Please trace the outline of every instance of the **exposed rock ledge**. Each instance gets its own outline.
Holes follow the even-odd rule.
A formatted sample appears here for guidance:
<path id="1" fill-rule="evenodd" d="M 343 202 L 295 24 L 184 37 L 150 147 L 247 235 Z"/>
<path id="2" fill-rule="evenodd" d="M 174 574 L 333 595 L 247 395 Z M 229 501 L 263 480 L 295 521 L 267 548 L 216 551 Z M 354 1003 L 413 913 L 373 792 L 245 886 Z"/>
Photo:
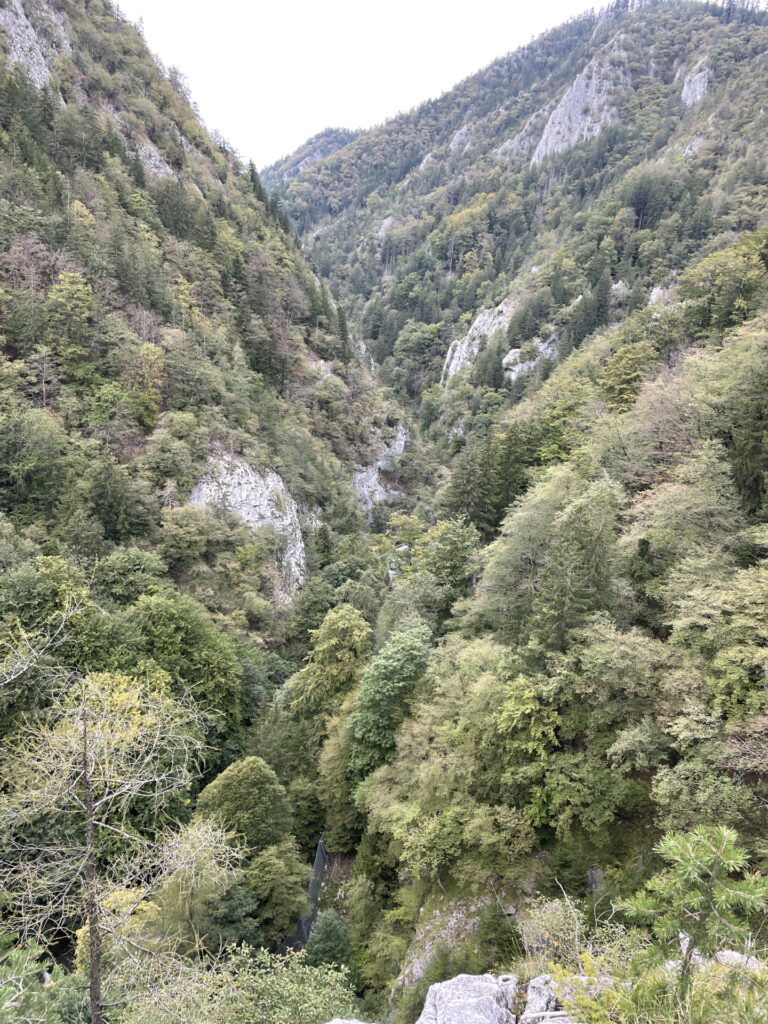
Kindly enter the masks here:
<path id="1" fill-rule="evenodd" d="M 0 29 L 7 37 L 7 49 L 9 64 L 20 64 L 35 86 L 42 87 L 48 83 L 55 60 L 60 52 L 72 50 L 66 16 L 47 5 L 44 10 L 38 8 L 34 14 L 34 23 L 28 16 L 21 0 L 7 0 L 0 9 Z"/>
<path id="2" fill-rule="evenodd" d="M 465 336 L 452 342 L 447 353 L 441 377 L 441 385 L 444 386 L 462 369 L 473 362 L 477 356 L 483 340 L 508 325 L 515 307 L 515 300 L 511 297 L 507 297 L 497 307 L 482 311 L 475 319 Z"/>
<path id="3" fill-rule="evenodd" d="M 357 471 L 352 478 L 352 484 L 362 508 L 369 516 L 376 503 L 396 501 L 400 496 L 400 492 L 388 485 L 383 475 L 394 470 L 397 458 L 403 453 L 411 433 L 404 425 L 398 425 L 394 438 L 389 442 L 382 444 L 379 457 L 375 462 Z"/>
<path id="4" fill-rule="evenodd" d="M 533 153 L 531 162 L 534 166 L 541 163 L 550 156 L 561 153 L 582 141 L 596 137 L 607 127 L 618 123 L 619 115 L 615 105 L 620 93 L 629 85 L 630 79 L 626 64 L 626 54 L 616 48 L 610 55 L 597 57 L 590 61 L 565 92 L 550 116 L 540 140 Z"/>
<path id="5" fill-rule="evenodd" d="M 304 584 L 307 572 L 306 552 L 300 524 L 298 507 L 279 474 L 270 469 L 258 474 L 243 458 L 219 452 L 210 458 L 208 471 L 198 482 L 189 496 L 188 505 L 223 507 L 237 514 L 252 528 L 273 527 L 278 537 L 278 564 L 280 572 L 280 581 L 275 593 L 275 599 L 280 603 L 287 603 Z"/>
<path id="6" fill-rule="evenodd" d="M 462 974 L 448 981 L 432 985 L 429 989 L 423 1010 L 416 1024 L 516 1024 L 515 1011 L 518 1005 L 523 1009 L 518 1024 L 576 1024 L 562 1009 L 555 981 L 547 975 L 541 975 L 530 982 L 524 996 L 520 997 L 518 979 L 515 975 L 468 975 Z M 363 1024 L 358 1021 L 336 1019 L 328 1024 Z"/>

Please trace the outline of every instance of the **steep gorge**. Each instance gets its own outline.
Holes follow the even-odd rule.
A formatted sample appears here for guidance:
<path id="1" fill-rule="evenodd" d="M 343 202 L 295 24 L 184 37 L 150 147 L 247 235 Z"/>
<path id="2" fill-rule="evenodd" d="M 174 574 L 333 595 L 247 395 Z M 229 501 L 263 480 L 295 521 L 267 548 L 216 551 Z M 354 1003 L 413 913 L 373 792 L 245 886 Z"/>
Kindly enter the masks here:
<path id="1" fill-rule="evenodd" d="M 325 131 L 260 176 L 202 126 L 180 82 L 154 62 L 138 32 L 105 0 L 8 0 L 0 8 L 6 62 L 0 69 L 0 593 L 3 889 L 2 922 L 20 938 L 11 955 L 27 966 L 19 998 L 42 999 L 48 1024 L 96 1020 L 81 995 L 99 935 L 108 951 L 104 999 L 116 1024 L 231 1023 L 262 1011 L 264 1024 L 320 1024 L 334 1014 L 447 1023 L 458 1004 L 504 990 L 493 1015 L 559 1013 L 562 991 L 583 980 L 568 1009 L 574 1020 L 671 1020 L 758 1023 L 766 998 L 764 971 L 740 972 L 764 943 L 768 754 L 766 747 L 768 347 L 768 15 L 752 3 L 620 2 L 555 29 L 431 101 L 368 132 Z M 81 834 L 77 806 L 46 803 L 18 737 L 65 734 L 76 694 L 88 693 L 116 745 L 140 733 L 138 707 L 177 707 L 173 737 L 203 750 L 171 802 L 155 779 L 111 819 L 88 862 L 106 892 L 97 914 L 48 882 L 49 846 L 24 847 L 22 820 L 50 842 Z M 330 856 L 308 959 L 275 957 L 305 907 L 308 868 L 321 834 Z M 691 879 L 717 878 L 723 863 L 706 861 L 716 846 L 753 902 L 720 891 L 680 949 L 677 909 L 702 898 Z M 34 937 L 73 969 L 41 988 Z M 681 1019 L 678 998 L 690 960 L 698 970 L 685 997 L 712 1010 Z M 489 971 L 498 977 L 431 991 L 433 983 Z M 675 876 L 674 856 L 700 866 Z"/>

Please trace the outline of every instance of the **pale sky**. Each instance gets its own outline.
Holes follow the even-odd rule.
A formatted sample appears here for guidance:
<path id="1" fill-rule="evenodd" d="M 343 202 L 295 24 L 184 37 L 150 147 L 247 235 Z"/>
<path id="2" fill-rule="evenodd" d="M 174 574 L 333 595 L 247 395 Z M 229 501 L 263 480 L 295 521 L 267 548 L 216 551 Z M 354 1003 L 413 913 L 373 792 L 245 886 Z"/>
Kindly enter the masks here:
<path id="1" fill-rule="evenodd" d="M 453 0 L 276 0 L 216 0 L 118 0 L 119 7 L 131 21 L 143 20 L 145 36 L 151 49 L 168 66 L 176 66 L 183 73 L 207 126 L 220 132 L 246 160 L 252 158 L 260 169 L 296 149 L 303 141 L 327 127 L 366 128 L 439 95 L 461 80 L 546 30 L 593 6 L 588 0 L 462 0 L 461 6 Z"/>

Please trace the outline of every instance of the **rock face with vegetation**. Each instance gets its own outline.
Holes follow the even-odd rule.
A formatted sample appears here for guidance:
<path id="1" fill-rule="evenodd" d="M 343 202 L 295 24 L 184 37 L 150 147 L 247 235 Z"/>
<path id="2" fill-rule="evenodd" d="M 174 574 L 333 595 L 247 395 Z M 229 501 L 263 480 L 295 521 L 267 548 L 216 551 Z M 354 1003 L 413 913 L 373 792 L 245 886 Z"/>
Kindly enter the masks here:
<path id="1" fill-rule="evenodd" d="M 388 485 L 385 478 L 387 474 L 394 475 L 397 469 L 397 461 L 403 454 L 410 437 L 410 431 L 403 425 L 398 425 L 394 436 L 390 441 L 382 443 L 376 461 L 370 465 L 356 471 L 352 480 L 352 485 L 365 512 L 370 513 L 377 503 L 388 503 L 399 500 L 400 493 Z"/>
<path id="2" fill-rule="evenodd" d="M 66 16 L 62 10 L 46 5 L 26 5 L 20 0 L 7 0 L 0 11 L 0 27 L 4 34 L 9 62 L 20 66 L 34 85 L 41 87 L 49 83 L 56 59 L 61 52 L 69 53 L 72 48 Z"/>
<path id="3" fill-rule="evenodd" d="M 288 601 L 300 590 L 306 579 L 307 566 L 306 553 L 297 506 L 280 476 L 271 469 L 259 474 L 242 459 L 219 453 L 211 458 L 208 469 L 189 494 L 188 504 L 193 507 L 222 508 L 235 513 L 253 529 L 268 527 L 273 529 L 278 537 L 276 555 L 282 584 L 275 595 L 282 602 Z"/>
<path id="4" fill-rule="evenodd" d="M 493 309 L 481 312 L 475 319 L 466 335 L 452 342 L 447 352 L 441 376 L 441 384 L 445 385 L 460 371 L 474 362 L 481 348 L 481 344 L 500 330 L 505 330 L 511 318 L 514 307 L 514 301 L 508 297 Z"/>
<path id="5" fill-rule="evenodd" d="M 106 0 L 7 0 L 0 8 L 0 767 L 0 1019 L 59 1024 L 275 1024 L 370 1019 L 395 1024 L 562 1022 L 762 1024 L 768 999 L 766 603 L 768 599 L 768 15 L 752 2 L 620 1 L 567 22 L 433 100 L 368 132 L 326 131 L 261 175 L 202 126 L 178 75 L 158 67 L 137 30 Z M 289 949 L 299 922 L 316 922 L 303 950 Z"/>
<path id="6" fill-rule="evenodd" d="M 566 151 L 580 142 L 594 138 L 602 133 L 606 128 L 619 123 L 620 119 L 617 107 L 621 98 L 621 92 L 629 86 L 630 80 L 627 71 L 627 55 L 621 48 L 621 40 L 608 56 L 594 58 L 568 88 L 547 120 L 540 139 L 531 157 L 532 165 L 540 164 L 549 157 Z"/>

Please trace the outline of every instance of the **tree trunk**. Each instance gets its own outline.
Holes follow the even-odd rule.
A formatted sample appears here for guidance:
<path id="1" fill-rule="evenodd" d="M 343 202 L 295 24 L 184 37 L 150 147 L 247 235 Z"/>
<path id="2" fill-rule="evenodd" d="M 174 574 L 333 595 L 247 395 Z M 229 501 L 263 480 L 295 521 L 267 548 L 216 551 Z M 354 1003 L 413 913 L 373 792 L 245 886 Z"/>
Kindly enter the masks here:
<path id="1" fill-rule="evenodd" d="M 94 799 L 88 759 L 88 740 L 87 723 L 83 725 L 83 786 L 86 821 L 86 854 L 85 875 L 87 899 L 87 916 L 89 932 L 89 987 L 91 1024 L 103 1024 L 101 981 L 102 940 L 99 903 L 97 894 Z"/>

